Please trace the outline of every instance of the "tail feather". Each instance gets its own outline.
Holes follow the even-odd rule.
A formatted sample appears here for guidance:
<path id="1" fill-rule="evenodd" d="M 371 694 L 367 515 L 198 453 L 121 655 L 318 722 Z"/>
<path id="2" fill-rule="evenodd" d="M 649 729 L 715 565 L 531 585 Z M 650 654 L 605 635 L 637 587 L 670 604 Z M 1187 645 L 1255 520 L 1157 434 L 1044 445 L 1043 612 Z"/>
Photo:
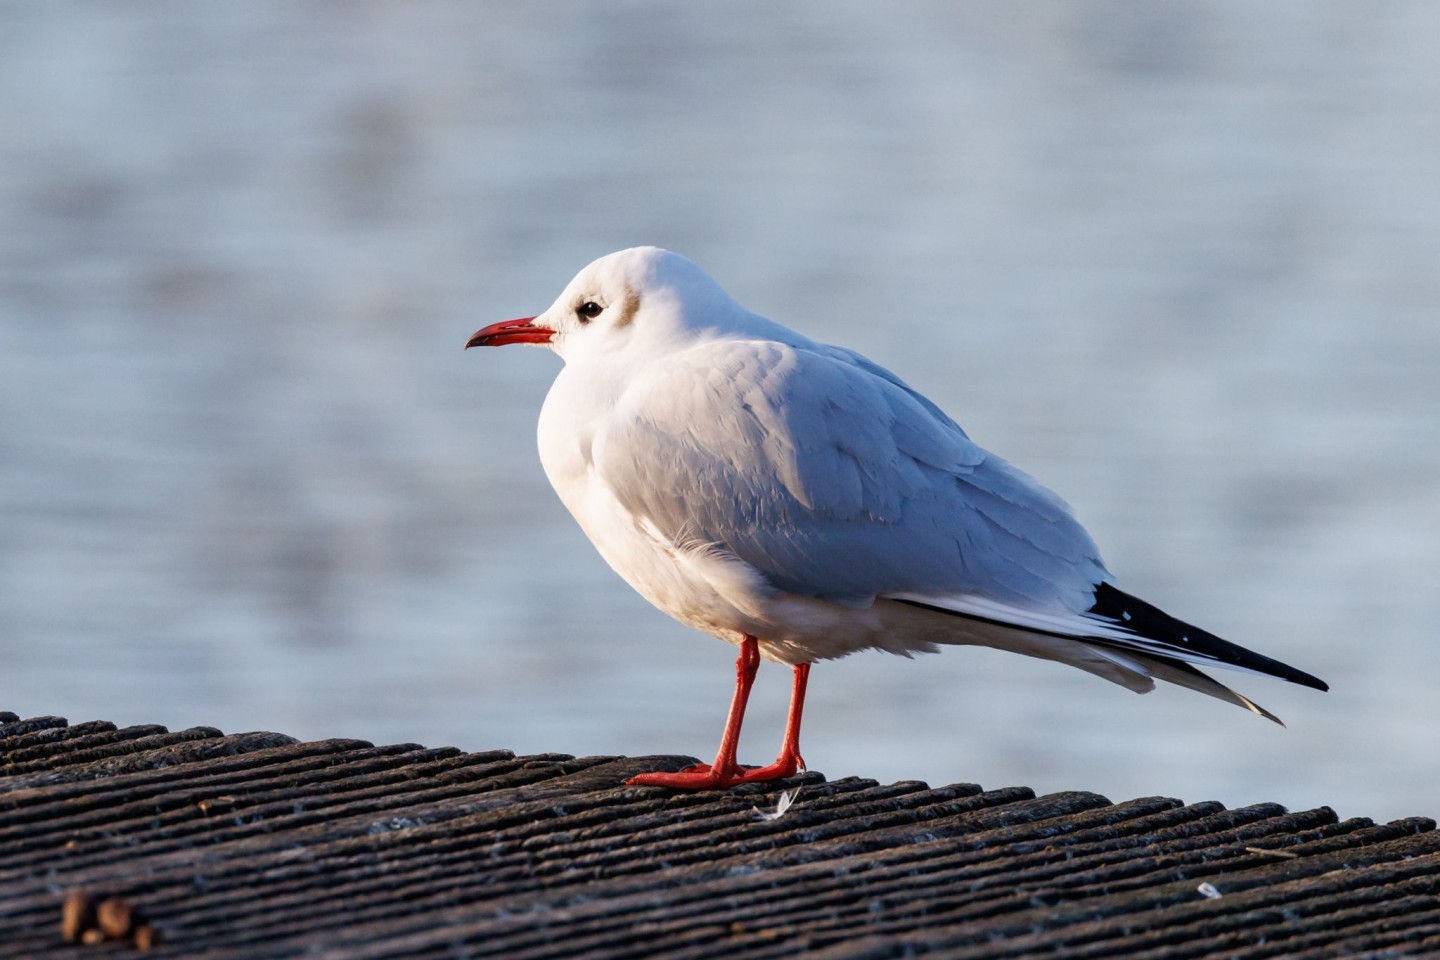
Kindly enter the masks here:
<path id="1" fill-rule="evenodd" d="M 1320 679 L 1291 666 L 1240 646 L 1169 615 L 1158 608 L 1102 582 L 1096 587 L 1094 604 L 1087 613 L 1088 617 L 1100 619 L 1124 628 L 1142 642 L 1148 641 L 1146 652 L 1164 659 L 1186 661 L 1261 673 L 1323 691 L 1328 690 L 1328 685 Z"/>
<path id="2" fill-rule="evenodd" d="M 1277 716 L 1196 668 L 1196 664 L 1229 668 L 1271 676 L 1320 690 L 1329 690 L 1325 682 L 1305 672 L 1232 643 L 1178 619 L 1103 582 L 1096 587 L 1094 605 L 1082 615 L 1025 610 L 977 597 L 936 597 L 913 594 L 891 594 L 886 599 L 970 622 L 972 626 L 947 642 L 978 643 L 1067 663 L 1142 693 L 1153 688 L 1153 678 L 1164 680 L 1242 707 L 1284 726 Z"/>
<path id="3" fill-rule="evenodd" d="M 1280 725 L 1286 726 L 1280 718 L 1243 695 L 1219 682 L 1186 662 L 1147 657 L 1142 655 L 1128 654 L 1142 664 L 1152 676 L 1245 708 Z"/>

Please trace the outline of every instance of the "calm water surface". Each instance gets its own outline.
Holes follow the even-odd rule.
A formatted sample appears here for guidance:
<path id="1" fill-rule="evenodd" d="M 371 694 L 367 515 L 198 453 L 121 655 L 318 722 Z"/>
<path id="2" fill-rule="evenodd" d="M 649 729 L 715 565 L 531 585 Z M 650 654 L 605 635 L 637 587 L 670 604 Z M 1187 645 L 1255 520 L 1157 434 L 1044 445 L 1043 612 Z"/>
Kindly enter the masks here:
<path id="1" fill-rule="evenodd" d="M 0 707 L 37 714 L 535 751 L 710 754 L 724 716 L 734 650 L 656 614 L 604 567 L 546 486 L 533 449 L 534 420 L 559 360 L 542 351 L 460 352 L 475 327 L 543 309 L 580 265 L 620 246 L 654 242 L 691 255 L 747 305 L 819 338 L 861 349 L 928 393 L 984 443 L 1060 490 L 1095 534 L 1122 586 L 1217 632 L 1329 679 L 1328 695 L 1252 677 L 1230 679 L 1290 723 L 1288 730 L 1174 687 L 1141 698 L 1072 670 L 994 652 L 957 649 L 913 661 L 870 654 L 816 667 L 805 754 L 825 774 L 1003 785 L 1311 806 L 1380 818 L 1439 813 L 1440 433 L 1440 6 L 1255 3 L 1204 4 L 745 4 L 708 9 L 667 4 L 37 4 L 0 6 L 0 691 Z M 788 677 L 774 666 L 762 673 L 744 755 L 768 760 L 780 733 Z"/>

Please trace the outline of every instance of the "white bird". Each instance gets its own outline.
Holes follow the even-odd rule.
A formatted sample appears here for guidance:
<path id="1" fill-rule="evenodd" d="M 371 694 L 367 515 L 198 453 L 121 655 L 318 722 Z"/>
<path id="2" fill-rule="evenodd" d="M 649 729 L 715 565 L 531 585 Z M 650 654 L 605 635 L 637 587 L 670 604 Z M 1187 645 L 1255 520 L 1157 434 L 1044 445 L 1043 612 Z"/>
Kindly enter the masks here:
<path id="1" fill-rule="evenodd" d="M 815 341 L 744 309 L 694 263 L 666 250 L 645 246 L 609 254 L 584 268 L 543 314 L 486 326 L 466 346 L 546 345 L 565 361 L 540 411 L 538 437 L 541 462 L 556 492 L 610 566 L 648 601 L 677 620 L 740 647 L 734 696 L 716 760 L 675 773 L 644 773 L 630 782 L 695 790 L 787 777 L 804 767 L 798 746 L 809 664 L 872 648 L 908 656 L 953 644 L 983 645 L 1068 664 L 1143 694 L 1160 678 L 1279 719 L 1195 668 L 1197 664 L 1265 674 L 1325 691 L 1324 681 L 1189 625 L 1116 588 L 1091 538 L 1059 496 L 977 444 L 939 408 L 887 370 L 854 352 Z M 778 760 L 762 768 L 741 768 L 735 753 L 749 691 L 761 658 L 794 666 L 790 714 Z"/>

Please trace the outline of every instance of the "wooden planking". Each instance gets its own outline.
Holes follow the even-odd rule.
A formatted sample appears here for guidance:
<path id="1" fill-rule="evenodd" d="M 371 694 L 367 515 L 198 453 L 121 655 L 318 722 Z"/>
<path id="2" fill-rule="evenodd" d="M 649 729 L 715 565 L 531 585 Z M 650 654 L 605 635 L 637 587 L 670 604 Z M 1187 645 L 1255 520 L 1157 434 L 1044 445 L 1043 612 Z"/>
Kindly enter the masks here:
<path id="1" fill-rule="evenodd" d="M 1080 791 L 1037 797 L 1029 789 L 828 780 L 812 773 L 768 789 L 758 785 L 701 795 L 623 786 L 625 778 L 644 769 L 678 769 L 688 758 L 529 757 L 343 740 L 303 743 L 272 732 L 225 736 L 209 727 L 182 731 L 0 715 L 0 940 L 7 956 L 84 957 L 134 946 L 67 944 L 61 939 L 61 904 L 73 891 L 123 900 L 157 937 L 147 956 L 231 958 L 292 957 L 756 957 L 886 958 L 911 956 L 1144 958 L 1405 955 L 1440 950 L 1440 836 L 1430 819 L 1339 821 L 1328 808 L 1290 813 L 1272 803 L 1231 809 L 1149 797 L 1118 804 Z M 781 787 L 800 786 L 798 800 L 783 816 L 770 820 Z"/>

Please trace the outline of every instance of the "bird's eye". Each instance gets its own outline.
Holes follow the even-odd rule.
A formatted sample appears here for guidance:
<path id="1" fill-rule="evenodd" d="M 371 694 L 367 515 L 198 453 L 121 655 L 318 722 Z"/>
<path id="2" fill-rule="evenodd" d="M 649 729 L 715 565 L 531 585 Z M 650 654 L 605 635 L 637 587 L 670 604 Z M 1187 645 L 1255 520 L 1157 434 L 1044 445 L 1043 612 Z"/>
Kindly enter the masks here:
<path id="1" fill-rule="evenodd" d="M 595 318 L 603 312 L 604 307 L 593 301 L 585 301 L 576 307 L 576 312 L 582 321 L 587 321 Z"/>

